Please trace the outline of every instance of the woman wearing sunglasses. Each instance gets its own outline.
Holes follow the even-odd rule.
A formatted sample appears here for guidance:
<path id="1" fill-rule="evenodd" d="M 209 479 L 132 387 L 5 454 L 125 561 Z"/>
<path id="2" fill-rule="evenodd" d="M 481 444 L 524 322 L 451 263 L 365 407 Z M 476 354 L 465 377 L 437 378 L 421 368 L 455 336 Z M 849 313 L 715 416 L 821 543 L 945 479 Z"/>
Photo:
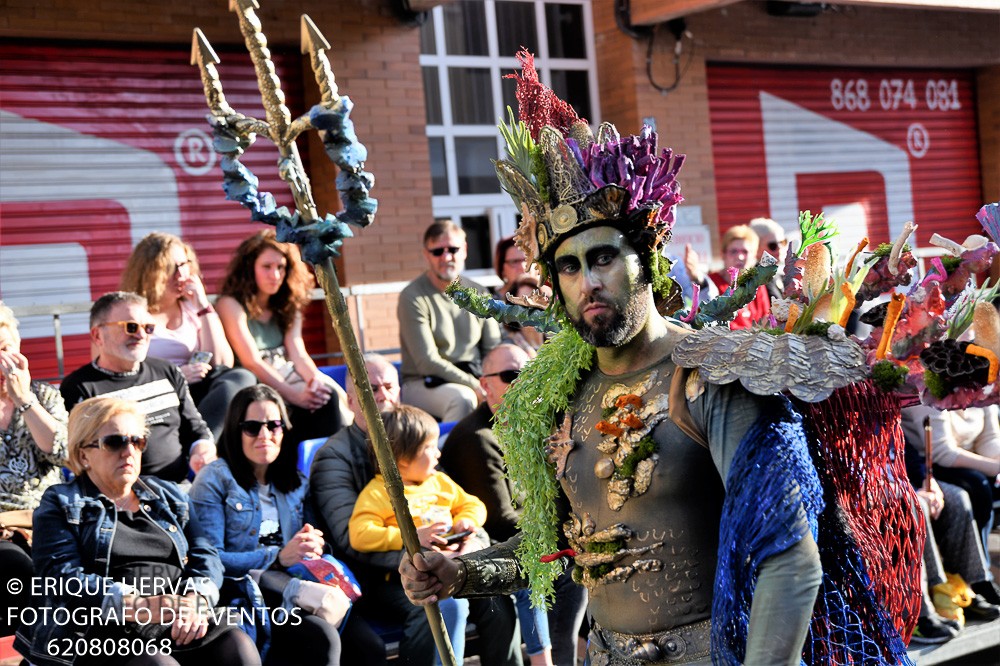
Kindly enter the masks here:
<path id="1" fill-rule="evenodd" d="M 71 482 L 49 487 L 34 515 L 34 580 L 45 581 L 43 598 L 36 603 L 51 612 L 25 618 L 14 647 L 36 665 L 59 664 L 210 664 L 219 665 L 260 664 L 254 643 L 238 628 L 215 624 L 211 621 L 222 578 L 218 555 L 193 521 L 188 497 L 176 484 L 153 477 L 140 477 L 142 452 L 146 446 L 145 416 L 134 402 L 98 396 L 77 404 L 70 414 L 68 432 L 68 466 L 78 476 Z"/>
<path id="2" fill-rule="evenodd" d="M 226 333 L 240 365 L 250 370 L 260 382 L 274 388 L 288 405 L 294 429 L 284 435 L 294 446 L 303 440 L 328 436 L 339 430 L 343 423 L 342 404 L 346 405 L 346 396 L 334 381 L 319 371 L 306 350 L 302 336 L 303 311 L 309 302 L 309 293 L 314 281 L 301 260 L 296 245 L 276 242 L 274 229 L 265 229 L 244 240 L 236 251 L 230 264 L 216 306 Z"/>
<path id="3" fill-rule="evenodd" d="M 192 248 L 177 237 L 167 233 L 155 232 L 146 236 L 137 244 L 129 258 L 121 279 L 121 290 L 140 294 L 147 299 L 149 312 L 156 326 L 151 333 L 148 356 L 167 360 L 178 366 L 190 386 L 191 396 L 216 439 L 220 437 L 228 404 L 239 390 L 256 383 L 256 377 L 244 368 L 233 368 L 234 357 L 220 320 L 209 300 L 202 282 L 197 258 Z"/>
<path id="4" fill-rule="evenodd" d="M 239 391 L 230 407 L 219 448 L 219 459 L 208 465 L 196 478 L 190 492 L 194 510 L 213 545 L 217 548 L 227 577 L 239 578 L 254 572 L 259 581 L 267 607 L 298 606 L 301 623 L 274 624 L 266 663 L 339 664 L 341 660 L 341 638 L 335 625 L 337 614 L 324 605 L 324 585 L 317 589 L 289 576 L 284 570 L 305 559 L 321 558 L 325 542 L 322 533 L 304 520 L 304 500 L 308 484 L 297 468 L 297 449 L 284 441 L 288 420 L 285 405 L 277 391 L 263 384 Z M 373 650 L 384 652 L 380 640 L 362 623 L 348 617 L 343 628 L 344 643 L 353 652 L 355 639 L 374 640 Z M 345 663 L 360 663 L 364 660 L 345 659 Z"/>

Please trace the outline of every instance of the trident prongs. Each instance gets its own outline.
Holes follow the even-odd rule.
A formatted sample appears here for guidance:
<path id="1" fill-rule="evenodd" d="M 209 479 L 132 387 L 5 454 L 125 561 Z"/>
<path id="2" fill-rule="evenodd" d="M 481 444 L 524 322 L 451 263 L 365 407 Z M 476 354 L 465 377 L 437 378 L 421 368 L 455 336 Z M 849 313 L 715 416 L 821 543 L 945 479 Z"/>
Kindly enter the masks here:
<path id="1" fill-rule="evenodd" d="M 328 41 L 309 16 L 304 14 L 301 18 L 301 53 L 309 55 L 313 72 L 321 93 L 320 105 L 326 108 L 331 108 L 340 98 L 335 77 L 325 51 L 332 49 Z M 294 140 L 299 134 L 313 127 L 307 112 L 293 121 L 289 130 L 289 139 Z"/>
<path id="2" fill-rule="evenodd" d="M 235 113 L 226 100 L 216 66 L 220 61 L 217 55 L 200 28 L 195 28 L 193 33 L 191 59 L 191 64 L 199 67 L 205 95 L 210 109 L 214 115 L 228 116 Z"/>
<path id="3" fill-rule="evenodd" d="M 338 254 L 344 239 L 354 236 L 349 226 L 364 228 L 373 222 L 378 202 L 369 196 L 375 177 L 363 169 L 368 150 L 358 141 L 350 115 L 354 105 L 348 96 L 340 96 L 326 53 L 330 45 L 307 15 L 302 17 L 302 52 L 309 53 L 323 101 L 292 122 L 259 19 L 253 10 L 260 8 L 256 0 L 230 0 L 230 9 L 237 13 L 242 33 L 253 62 L 268 122 L 244 116 L 230 107 L 224 98 L 220 77 L 214 66 L 220 61 L 199 29 L 194 29 L 192 63 L 199 66 L 209 107 L 212 113 L 213 148 L 222 155 L 223 188 L 227 198 L 249 209 L 253 220 L 275 226 L 277 241 L 297 243 L 304 259 L 314 266 L 318 283 L 323 289 L 332 323 L 340 342 L 372 440 L 407 551 L 412 555 L 420 551 L 419 538 L 408 508 L 403 486 L 367 376 L 367 372 L 332 258 Z M 336 185 L 344 207 L 334 215 L 319 216 L 311 191 L 311 186 L 295 144 L 296 136 L 308 129 L 318 130 L 326 153 L 339 169 Z M 272 194 L 258 190 L 259 180 L 239 159 L 259 135 L 269 137 L 279 150 L 278 173 L 290 188 L 297 209 L 293 212 L 278 204 Z M 455 666 L 455 658 L 437 603 L 425 607 L 431 631 L 443 663 Z"/>

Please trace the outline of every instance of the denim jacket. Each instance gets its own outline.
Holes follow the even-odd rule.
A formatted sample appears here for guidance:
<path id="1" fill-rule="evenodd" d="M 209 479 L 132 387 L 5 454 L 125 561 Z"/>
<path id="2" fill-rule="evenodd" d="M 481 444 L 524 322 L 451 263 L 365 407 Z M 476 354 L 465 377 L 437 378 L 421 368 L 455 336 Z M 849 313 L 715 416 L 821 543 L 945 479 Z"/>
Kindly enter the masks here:
<path id="1" fill-rule="evenodd" d="M 37 665 L 72 664 L 76 657 L 64 657 L 60 640 L 80 638 L 100 622 L 109 625 L 121 625 L 123 621 L 123 596 L 136 592 L 134 587 L 109 579 L 111 548 L 117 524 L 117 509 L 113 501 L 101 493 L 84 474 L 70 482 L 48 487 L 33 517 L 34 534 L 32 556 L 36 581 L 47 584 L 39 605 L 49 609 L 64 608 L 78 617 L 86 613 L 84 622 L 63 622 L 52 616 L 45 623 L 40 612 L 37 622 L 22 627 L 17 634 L 15 647 Z M 165 532 L 175 544 L 171 553 L 182 573 L 177 590 L 198 592 L 213 607 L 218 601 L 223 571 L 217 552 L 192 518 L 189 499 L 176 484 L 153 477 L 142 477 L 132 487 L 140 502 L 140 510 Z"/>
<path id="2" fill-rule="evenodd" d="M 226 461 L 218 458 L 199 472 L 190 490 L 193 509 L 212 544 L 218 551 L 227 577 L 241 577 L 256 569 L 267 569 L 276 561 L 280 550 L 278 546 L 262 547 L 259 543 L 259 530 L 262 520 L 262 510 L 256 486 L 247 491 L 237 483 Z M 283 544 L 287 544 L 304 525 L 303 504 L 307 488 L 306 480 L 300 475 L 303 484 L 289 494 L 272 490 L 278 512 Z"/>

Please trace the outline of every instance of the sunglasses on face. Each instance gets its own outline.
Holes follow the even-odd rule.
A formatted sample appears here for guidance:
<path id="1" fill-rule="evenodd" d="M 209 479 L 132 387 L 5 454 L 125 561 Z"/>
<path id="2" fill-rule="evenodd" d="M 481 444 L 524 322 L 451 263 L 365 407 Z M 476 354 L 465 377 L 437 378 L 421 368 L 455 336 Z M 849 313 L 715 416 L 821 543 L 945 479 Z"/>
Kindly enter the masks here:
<path id="1" fill-rule="evenodd" d="M 145 436 L 133 435 L 111 434 L 100 438 L 81 448 L 98 448 L 111 453 L 119 453 L 127 448 L 130 443 L 137 451 L 142 452 L 146 449 L 147 439 Z"/>
<path id="2" fill-rule="evenodd" d="M 151 336 L 155 330 L 155 324 L 151 323 L 144 324 L 134 321 L 118 321 L 114 322 L 106 322 L 100 326 L 120 326 L 124 328 L 125 332 L 129 335 L 134 335 L 138 333 L 140 329 L 144 331 L 147 336 Z"/>
<path id="3" fill-rule="evenodd" d="M 499 377 L 502 382 L 509 384 L 513 382 L 519 375 L 521 369 L 514 369 L 512 370 L 505 370 L 494 373 L 485 374 L 484 377 Z"/>
<path id="4" fill-rule="evenodd" d="M 271 433 L 275 433 L 280 432 L 283 428 L 283 422 L 279 420 L 257 421 L 259 420 L 245 420 L 240 423 L 241 431 L 248 436 L 255 437 L 259 435 L 262 427 L 266 427 Z"/>
<path id="5" fill-rule="evenodd" d="M 430 249 L 426 250 L 435 257 L 441 257 L 446 251 L 452 255 L 456 255 L 460 252 L 461 248 L 452 246 L 443 247 Z"/>

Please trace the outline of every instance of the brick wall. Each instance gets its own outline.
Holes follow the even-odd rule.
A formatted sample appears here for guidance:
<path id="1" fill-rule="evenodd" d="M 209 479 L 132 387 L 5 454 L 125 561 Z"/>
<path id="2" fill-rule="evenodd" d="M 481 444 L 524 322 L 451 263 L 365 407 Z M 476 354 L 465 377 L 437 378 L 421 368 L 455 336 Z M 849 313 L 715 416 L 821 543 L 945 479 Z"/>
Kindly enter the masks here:
<path id="1" fill-rule="evenodd" d="M 308 13 L 333 47 L 328 55 L 342 94 L 348 94 L 356 104 L 353 119 L 359 137 L 371 155 L 365 167 L 377 176 L 373 195 L 380 201 L 376 223 L 345 244 L 344 257 L 337 261 L 339 280 L 345 285 L 412 279 L 424 267 L 418 242 L 432 215 L 428 147 L 425 132 L 423 90 L 419 59 L 419 29 L 403 25 L 391 12 L 386 0 L 301 0 L 295 4 L 278 0 L 262 0 L 258 13 L 271 49 L 298 54 L 300 39 L 300 14 Z M 219 53 L 244 44 L 235 14 L 227 10 L 228 0 L 178 0 L 153 7 L 143 0 L 0 0 L 0 36 L 48 41 L 72 40 L 93 43 L 129 43 L 140 53 L 143 43 L 173 44 L 189 50 L 193 28 L 199 26 Z M 335 212 L 340 206 L 334 183 L 336 169 L 324 154 L 316 133 L 300 143 L 320 213 Z M 395 295 L 365 298 L 364 309 L 367 348 L 398 348 L 395 320 Z M 320 96 L 306 55 L 302 57 L 306 104 L 317 103 Z M 340 349 L 336 337 L 329 333 L 327 352 Z M 293 108 L 293 117 L 307 110 Z"/>
<path id="2" fill-rule="evenodd" d="M 1000 190 L 1000 100 L 1000 43 L 995 37 L 1000 28 L 1000 17 L 997 13 L 917 10 L 837 6 L 814 18 L 777 18 L 766 15 L 764 3 L 745 2 L 695 14 L 685 20 L 694 40 L 684 39 L 681 63 L 684 71 L 679 85 L 672 92 L 660 93 L 649 81 L 646 70 L 647 38 L 629 39 L 616 26 L 611 3 L 593 3 L 603 119 L 616 123 L 621 131 L 636 131 L 643 117 L 655 117 L 662 143 L 688 155 L 681 181 L 686 204 L 702 206 L 703 222 L 716 232 L 718 226 L 706 79 L 706 62 L 749 62 L 766 64 L 978 68 L 980 152 L 983 163 L 984 200 L 995 200 Z M 655 30 L 651 79 L 662 88 L 674 84 L 674 39 L 666 29 Z"/>

